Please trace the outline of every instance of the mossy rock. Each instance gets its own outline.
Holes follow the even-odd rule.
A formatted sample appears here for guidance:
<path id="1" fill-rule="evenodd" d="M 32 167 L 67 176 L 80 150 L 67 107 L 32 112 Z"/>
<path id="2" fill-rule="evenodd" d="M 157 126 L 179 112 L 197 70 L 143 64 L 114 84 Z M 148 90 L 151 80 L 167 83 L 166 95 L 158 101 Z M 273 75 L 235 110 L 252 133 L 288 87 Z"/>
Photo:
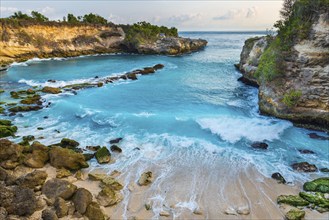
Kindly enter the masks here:
<path id="1" fill-rule="evenodd" d="M 6 102 L 1 101 L 0 104 L 1 105 L 6 104 Z"/>
<path id="2" fill-rule="evenodd" d="M 0 125 L 9 126 L 13 125 L 12 124 L 10 120 L 8 120 L 0 119 Z"/>
<path id="3" fill-rule="evenodd" d="M 329 208 L 329 200 L 325 198 L 323 194 L 317 192 L 313 194 L 311 193 L 303 192 L 301 192 L 299 193 L 300 197 L 301 197 L 309 202 L 318 206 L 322 208 Z"/>
<path id="4" fill-rule="evenodd" d="M 4 108 L 0 106 L 0 114 L 3 114 L 5 109 Z"/>
<path id="5" fill-rule="evenodd" d="M 19 93 L 14 91 L 11 91 L 10 93 L 11 97 L 15 99 L 19 99 L 20 97 L 19 98 Z"/>
<path id="6" fill-rule="evenodd" d="M 17 131 L 17 127 L 15 126 L 10 126 L 0 125 L 0 138 L 11 136 L 15 136 L 15 132 Z"/>
<path id="7" fill-rule="evenodd" d="M 75 141 L 75 140 L 67 138 L 63 138 L 60 143 L 60 146 L 64 148 L 68 148 L 73 149 L 77 147 L 78 145 L 79 147 L 79 142 Z"/>
<path id="8" fill-rule="evenodd" d="M 21 137 L 23 138 L 23 141 L 32 141 L 36 138 L 32 135 L 29 135 Z"/>
<path id="9" fill-rule="evenodd" d="M 50 160 L 50 164 L 55 167 L 58 168 L 65 168 L 69 170 L 78 170 L 82 168 L 88 168 L 89 166 L 87 162 L 86 163 L 85 158 L 82 153 L 77 153 L 74 151 L 70 149 L 58 147 L 54 147 L 53 146 L 49 152 Z"/>
<path id="10" fill-rule="evenodd" d="M 4 93 L 5 91 L 6 90 L 0 89 L 0 93 Z"/>
<path id="11" fill-rule="evenodd" d="M 40 101 L 41 97 L 40 95 L 35 95 L 31 97 L 28 97 L 20 101 L 20 103 L 25 104 L 30 104 L 28 105 L 32 104 L 35 104 L 40 105 L 43 103 Z"/>
<path id="12" fill-rule="evenodd" d="M 61 89 L 53 87 L 45 86 L 41 91 L 45 93 L 56 94 L 63 92 L 61 90 Z"/>
<path id="13" fill-rule="evenodd" d="M 292 209 L 290 210 L 286 213 L 285 218 L 288 220 L 302 220 L 300 219 L 304 218 L 305 214 L 305 211 L 298 209 Z"/>
<path id="14" fill-rule="evenodd" d="M 310 203 L 299 196 L 297 195 L 280 195 L 277 199 L 277 203 L 280 204 L 287 204 L 293 206 L 306 206 Z"/>
<path id="15" fill-rule="evenodd" d="M 323 177 L 325 178 L 320 178 L 313 180 L 314 181 L 304 183 L 303 188 L 305 191 L 320 192 L 325 193 L 329 193 L 329 177 Z"/>
<path id="16" fill-rule="evenodd" d="M 111 155 L 108 149 L 104 146 L 98 150 L 97 151 L 95 155 L 96 159 L 97 159 L 98 163 L 102 164 L 105 163 L 109 163 L 111 158 Z"/>

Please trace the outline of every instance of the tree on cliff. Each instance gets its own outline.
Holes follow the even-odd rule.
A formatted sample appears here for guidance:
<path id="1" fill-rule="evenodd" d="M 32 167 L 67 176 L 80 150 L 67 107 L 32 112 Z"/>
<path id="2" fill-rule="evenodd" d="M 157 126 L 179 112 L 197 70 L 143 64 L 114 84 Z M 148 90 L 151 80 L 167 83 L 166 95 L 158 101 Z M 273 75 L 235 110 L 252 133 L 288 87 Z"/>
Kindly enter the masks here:
<path id="1" fill-rule="evenodd" d="M 83 22 L 95 24 L 106 24 L 109 22 L 106 19 L 101 16 L 100 16 L 96 14 L 90 13 L 91 14 L 87 14 L 83 16 Z"/>
<path id="2" fill-rule="evenodd" d="M 19 12 L 16 12 L 11 16 L 8 18 L 14 19 L 29 20 L 30 20 L 33 18 L 31 17 L 30 16 L 26 14 L 21 12 L 22 11 L 17 11 Z"/>
<path id="3" fill-rule="evenodd" d="M 67 21 L 68 23 L 72 23 L 75 24 L 80 22 L 77 17 L 72 14 L 69 13 L 67 16 Z"/>
<path id="4" fill-rule="evenodd" d="M 42 22 L 49 21 L 49 19 L 47 17 L 36 11 L 32 11 L 31 14 L 32 18 L 35 20 Z"/>

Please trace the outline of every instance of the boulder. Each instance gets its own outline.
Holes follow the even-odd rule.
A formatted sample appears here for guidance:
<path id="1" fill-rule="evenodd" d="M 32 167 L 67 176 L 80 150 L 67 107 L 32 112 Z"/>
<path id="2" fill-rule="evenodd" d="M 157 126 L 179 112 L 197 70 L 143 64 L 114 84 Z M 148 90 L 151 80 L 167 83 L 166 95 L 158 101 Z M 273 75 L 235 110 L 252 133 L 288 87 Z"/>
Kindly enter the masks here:
<path id="1" fill-rule="evenodd" d="M 91 151 L 96 151 L 101 148 L 99 145 L 97 146 L 86 146 L 86 150 L 87 149 Z"/>
<path id="2" fill-rule="evenodd" d="M 11 126 L 12 124 L 13 123 L 9 120 L 0 119 L 0 125 L 7 126 Z"/>
<path id="3" fill-rule="evenodd" d="M 37 200 L 32 189 L 24 188 L 19 186 L 7 187 L 0 185 L 0 202 L 1 206 L 5 208 L 9 214 L 17 215 L 22 216 L 29 215 L 33 214 L 36 210 L 37 206 Z"/>
<path id="4" fill-rule="evenodd" d="M 24 160 L 24 164 L 29 167 L 34 168 L 42 168 L 49 159 L 49 153 L 48 155 L 49 149 L 47 146 L 43 145 L 39 142 L 35 141 L 31 146 L 32 153 L 26 155 Z"/>
<path id="5" fill-rule="evenodd" d="M 95 155 L 96 159 L 97 159 L 98 163 L 102 164 L 105 163 L 109 163 L 111 159 L 111 155 L 108 149 L 104 146 L 98 150 L 97 151 Z"/>
<path id="6" fill-rule="evenodd" d="M 9 160 L 13 162 L 17 162 L 20 161 L 22 157 L 23 147 L 12 142 L 6 139 L 0 139 L 0 162 L 6 161 Z"/>
<path id="7" fill-rule="evenodd" d="M 309 182 L 304 183 L 303 188 L 306 191 L 318 192 L 325 193 L 329 193 L 329 177 L 325 177 L 323 178 L 319 178 Z"/>
<path id="8" fill-rule="evenodd" d="M 72 196 L 75 192 L 77 188 L 76 186 L 65 180 L 57 179 L 50 179 L 43 185 L 42 189 L 42 193 L 46 195 L 48 199 L 54 199 L 58 197 L 60 197 L 66 200 L 67 199 L 71 198 Z"/>
<path id="9" fill-rule="evenodd" d="M 120 142 L 123 138 L 116 138 L 111 140 L 108 142 L 111 144 L 116 144 Z"/>
<path id="10" fill-rule="evenodd" d="M 142 173 L 141 177 L 139 178 L 138 183 L 140 186 L 144 186 L 148 185 L 152 182 L 153 176 L 152 172 L 150 171 Z"/>
<path id="11" fill-rule="evenodd" d="M 58 218 L 54 210 L 53 210 L 49 208 L 48 208 L 42 211 L 42 219 L 45 220 L 58 220 Z"/>
<path id="12" fill-rule="evenodd" d="M 71 176 L 72 174 L 70 171 L 64 168 L 60 168 L 62 169 L 57 169 L 56 172 L 56 178 L 60 178 L 59 179 Z"/>
<path id="13" fill-rule="evenodd" d="M 79 146 L 79 142 L 76 141 L 71 139 L 65 138 L 63 138 L 60 143 L 60 146 L 64 148 L 74 149 L 75 148 L 78 146 Z"/>
<path id="14" fill-rule="evenodd" d="M 277 180 L 278 183 L 282 183 L 285 184 L 286 182 L 286 181 L 282 175 L 280 173 L 276 172 L 277 173 L 273 173 L 271 177 L 276 180 Z"/>
<path id="15" fill-rule="evenodd" d="M 299 163 L 295 163 L 291 165 L 294 170 L 301 172 L 316 172 L 318 170 L 316 166 L 314 164 L 310 164 L 307 162 L 301 162 Z"/>
<path id="16" fill-rule="evenodd" d="M 81 153 L 77 153 L 70 149 L 58 147 L 56 145 L 54 148 L 53 146 L 49 152 L 50 160 L 50 164 L 55 167 L 58 168 L 65 168 L 71 170 L 78 170 L 82 168 L 85 168 L 89 167 L 88 163 L 85 161 L 85 157 Z"/>
<path id="17" fill-rule="evenodd" d="M 45 86 L 41 91 L 45 93 L 56 94 L 61 93 L 61 89 L 53 87 Z"/>
<path id="18" fill-rule="evenodd" d="M 80 214 L 84 214 L 86 212 L 87 208 L 92 201 L 92 194 L 87 190 L 83 188 L 79 188 L 74 195 L 72 200 L 74 204 L 75 208 Z"/>
<path id="19" fill-rule="evenodd" d="M 113 190 L 111 187 L 105 186 L 99 193 L 97 196 L 97 199 L 100 205 L 105 206 L 105 207 L 114 205 L 120 202 L 123 198 L 121 194 L 117 191 Z"/>
<path id="20" fill-rule="evenodd" d="M 42 109 L 42 107 L 38 105 L 25 105 L 21 106 L 16 106 L 8 109 L 9 111 L 14 113 L 21 112 L 36 111 Z"/>
<path id="21" fill-rule="evenodd" d="M 264 149 L 264 150 L 268 148 L 268 144 L 267 144 L 263 142 L 255 142 L 251 144 L 251 147 L 258 149 Z"/>
<path id="22" fill-rule="evenodd" d="M 320 140 L 329 140 L 329 137 L 322 136 L 317 134 L 318 133 L 310 133 L 308 134 L 310 138 Z"/>
<path id="23" fill-rule="evenodd" d="M 84 154 L 83 155 L 86 161 L 88 161 L 92 159 L 95 155 L 96 154 L 86 153 Z"/>
<path id="24" fill-rule="evenodd" d="M 1 167 L 0 168 L 0 181 L 5 181 L 8 175 L 7 171 Z"/>
<path id="25" fill-rule="evenodd" d="M 120 147 L 116 145 L 112 145 L 110 148 L 112 152 L 122 153 L 122 149 Z"/>
<path id="26" fill-rule="evenodd" d="M 141 73 L 139 74 L 146 75 L 150 74 L 155 73 L 155 69 L 152 67 L 146 67 L 138 73 Z"/>
<path id="27" fill-rule="evenodd" d="M 20 101 L 20 103 L 25 104 L 32 105 L 30 104 L 42 105 L 41 96 L 37 94 L 35 96 L 34 94 L 31 98 L 30 96 L 25 98 Z"/>
<path id="28" fill-rule="evenodd" d="M 299 196 L 297 195 L 280 195 L 277 199 L 277 203 L 280 204 L 285 204 L 293 206 L 306 206 L 310 203 Z"/>
<path id="29" fill-rule="evenodd" d="M 290 210 L 285 214 L 285 218 L 288 220 L 299 220 L 303 219 L 305 215 L 305 211 L 298 209 L 295 208 Z"/>
<path id="30" fill-rule="evenodd" d="M 60 218 L 61 218 L 68 215 L 69 208 L 64 199 L 60 197 L 57 197 L 55 201 L 54 206 L 56 213 L 56 215 Z"/>
<path id="31" fill-rule="evenodd" d="M 44 184 L 48 176 L 48 174 L 44 171 L 38 170 L 36 170 L 32 172 L 22 176 L 18 178 L 15 182 L 18 186 L 27 188 L 34 189 L 38 186 L 40 186 Z"/>
<path id="32" fill-rule="evenodd" d="M 16 126 L 12 126 L 0 125 L 0 138 L 12 136 L 13 138 L 15 135 L 16 130 L 17 132 L 17 128 Z"/>
<path id="33" fill-rule="evenodd" d="M 85 215 L 85 216 L 89 218 L 89 220 L 105 220 L 105 216 L 100 207 L 96 202 L 92 202 L 92 204 L 91 202 L 87 208 Z"/>
<path id="34" fill-rule="evenodd" d="M 126 76 L 128 79 L 133 80 L 137 80 L 137 75 L 134 73 L 127 73 Z"/>

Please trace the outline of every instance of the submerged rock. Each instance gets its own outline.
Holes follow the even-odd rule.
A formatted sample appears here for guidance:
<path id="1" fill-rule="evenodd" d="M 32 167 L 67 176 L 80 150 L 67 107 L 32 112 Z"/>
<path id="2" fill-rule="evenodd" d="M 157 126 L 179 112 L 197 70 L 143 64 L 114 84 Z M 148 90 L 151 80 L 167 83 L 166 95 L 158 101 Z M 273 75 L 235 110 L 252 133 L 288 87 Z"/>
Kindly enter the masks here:
<path id="1" fill-rule="evenodd" d="M 293 206 L 306 206 L 310 203 L 299 196 L 297 195 L 280 195 L 277 199 L 277 203 L 280 204 L 287 204 Z"/>
<path id="2" fill-rule="evenodd" d="M 310 164 L 307 162 L 298 162 L 300 163 L 295 163 L 291 165 L 294 170 L 301 172 L 316 172 L 318 169 L 317 168 L 314 164 Z"/>
<path id="3" fill-rule="evenodd" d="M 288 220 L 299 220 L 303 219 L 305 215 L 305 211 L 298 209 L 295 208 L 290 210 L 285 214 L 285 218 Z"/>
<path id="4" fill-rule="evenodd" d="M 61 93 L 61 89 L 53 87 L 45 86 L 41 91 L 45 93 L 56 94 Z"/>
<path id="5" fill-rule="evenodd" d="M 315 154 L 315 152 L 311 150 L 305 149 L 299 149 L 298 151 L 302 154 Z"/>
<path id="6" fill-rule="evenodd" d="M 111 155 L 108 149 L 104 146 L 98 150 L 97 151 L 95 155 L 96 159 L 97 159 L 98 163 L 102 164 L 105 163 L 109 163 L 111 159 Z"/>
<path id="7" fill-rule="evenodd" d="M 111 144 L 116 144 L 120 142 L 123 138 L 116 138 L 111 140 L 108 142 Z"/>
<path id="8" fill-rule="evenodd" d="M 318 192 L 325 193 L 329 193 L 329 177 L 325 177 L 323 178 L 319 178 L 309 182 L 304 183 L 303 188 L 306 191 Z"/>
<path id="9" fill-rule="evenodd" d="M 267 149 L 268 148 L 268 144 L 267 144 L 263 142 L 255 142 L 251 144 L 251 147 L 258 149 Z"/>
<path id="10" fill-rule="evenodd" d="M 322 136 L 317 134 L 318 133 L 310 133 L 308 134 L 310 138 L 320 140 L 329 140 L 329 137 Z"/>
<path id="11" fill-rule="evenodd" d="M 276 180 L 277 180 L 278 183 L 282 183 L 285 184 L 286 182 L 286 181 L 282 175 L 280 173 L 276 172 L 277 173 L 273 173 L 271 177 Z"/>
<path id="12" fill-rule="evenodd" d="M 153 180 L 153 175 L 151 171 L 146 172 L 142 173 L 141 177 L 139 178 L 138 183 L 141 186 L 145 186 L 150 184 Z"/>
<path id="13" fill-rule="evenodd" d="M 162 64 L 157 64 L 152 67 L 156 70 L 158 70 L 164 68 L 164 65 Z"/>

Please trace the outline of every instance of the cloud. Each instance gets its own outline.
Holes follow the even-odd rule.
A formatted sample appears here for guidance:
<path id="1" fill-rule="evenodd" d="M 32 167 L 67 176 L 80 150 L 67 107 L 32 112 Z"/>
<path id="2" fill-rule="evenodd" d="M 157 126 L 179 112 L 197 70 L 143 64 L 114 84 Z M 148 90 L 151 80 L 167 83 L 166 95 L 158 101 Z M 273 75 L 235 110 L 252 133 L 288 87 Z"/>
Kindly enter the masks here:
<path id="1" fill-rule="evenodd" d="M 0 10 L 0 11 L 4 13 L 5 12 L 13 13 L 14 12 L 18 11 L 18 8 L 14 7 L 2 7 L 1 5 Z"/>
<path id="2" fill-rule="evenodd" d="M 188 22 L 194 20 L 198 20 L 202 18 L 202 15 L 199 13 L 195 14 L 189 14 L 175 15 L 168 18 L 167 20 L 170 24 L 175 25 L 184 24 L 182 23 Z"/>
<path id="3" fill-rule="evenodd" d="M 41 9 L 41 13 L 48 15 L 51 15 L 55 13 L 55 9 L 51 7 L 47 6 Z"/>
<path id="4" fill-rule="evenodd" d="M 232 9 L 227 12 L 224 14 L 220 16 L 214 17 L 213 20 L 230 20 L 238 18 L 251 18 L 255 17 L 258 13 L 258 11 L 256 7 L 250 7 L 252 8 L 244 9 Z"/>

